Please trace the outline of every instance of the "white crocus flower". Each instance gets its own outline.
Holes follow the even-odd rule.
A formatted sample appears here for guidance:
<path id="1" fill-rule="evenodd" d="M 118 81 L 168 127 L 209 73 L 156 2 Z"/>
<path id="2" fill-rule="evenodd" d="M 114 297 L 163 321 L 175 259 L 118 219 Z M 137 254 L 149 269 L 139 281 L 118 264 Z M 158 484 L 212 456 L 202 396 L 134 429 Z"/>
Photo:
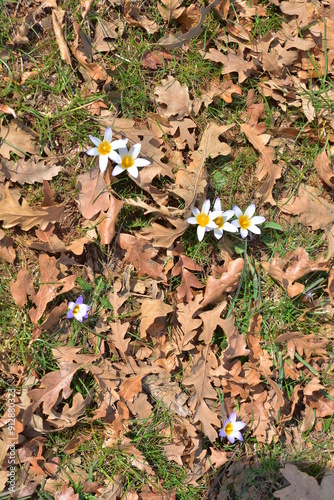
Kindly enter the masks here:
<path id="1" fill-rule="evenodd" d="M 223 212 L 222 211 L 220 198 L 217 198 L 214 205 L 213 210 L 216 211 L 222 212 L 221 215 L 214 219 L 215 224 L 218 226 L 214 231 L 214 236 L 219 240 L 223 235 L 223 231 L 234 232 L 232 233 L 238 232 L 238 229 L 233 225 L 227 221 L 232 218 L 235 214 L 233 210 L 230 210 Z"/>
<path id="2" fill-rule="evenodd" d="M 132 177 L 137 178 L 138 176 L 138 167 L 143 167 L 147 166 L 152 163 L 146 159 L 138 158 L 141 148 L 141 143 L 137 143 L 129 150 L 125 147 L 120 148 L 118 152 L 119 154 L 119 160 L 115 162 L 117 163 L 112 172 L 112 176 L 116 176 L 126 170 Z"/>
<path id="3" fill-rule="evenodd" d="M 238 206 L 234 205 L 233 208 L 234 213 L 237 217 L 237 219 L 233 220 L 232 223 L 235 227 L 240 228 L 240 234 L 244 240 L 248 235 L 248 231 L 249 231 L 255 234 L 261 234 L 261 230 L 256 225 L 261 224 L 267 219 L 262 216 L 253 216 L 255 212 L 255 204 L 250 204 L 247 208 L 244 213 L 241 210 Z"/>
<path id="4" fill-rule="evenodd" d="M 69 305 L 69 309 L 67 313 L 67 318 L 70 319 L 74 317 L 74 318 L 80 322 L 85 318 L 88 318 L 88 313 L 91 308 L 92 307 L 88 305 L 83 303 L 83 297 L 79 296 L 76 301 L 77 302 L 69 302 L 68 307 Z"/>
<path id="5" fill-rule="evenodd" d="M 198 224 L 197 231 L 198 240 L 202 242 L 205 232 L 208 230 L 217 229 L 218 227 L 214 221 L 217 217 L 221 216 L 222 212 L 220 211 L 216 211 L 210 212 L 210 200 L 206 200 L 203 204 L 200 212 L 198 208 L 193 208 L 192 212 L 194 216 L 187 219 L 188 224 Z"/>
<path id="6" fill-rule="evenodd" d="M 102 174 L 107 169 L 108 159 L 109 159 L 117 163 L 120 161 L 120 157 L 115 150 L 125 147 L 129 139 L 121 139 L 112 141 L 112 131 L 110 127 L 107 127 L 105 131 L 104 137 L 103 141 L 93 136 L 89 135 L 90 140 L 92 141 L 95 146 L 87 151 L 87 154 L 91 156 L 99 156 L 99 167 Z"/>
<path id="7" fill-rule="evenodd" d="M 222 429 L 219 434 L 220 437 L 227 437 L 227 438 L 232 445 L 235 441 L 235 439 L 237 439 L 241 441 L 243 441 L 243 437 L 240 431 L 241 430 L 247 425 L 244 422 L 240 421 L 236 421 L 237 416 L 235 411 L 233 411 L 230 416 L 230 417 L 225 420 L 224 425 Z"/>

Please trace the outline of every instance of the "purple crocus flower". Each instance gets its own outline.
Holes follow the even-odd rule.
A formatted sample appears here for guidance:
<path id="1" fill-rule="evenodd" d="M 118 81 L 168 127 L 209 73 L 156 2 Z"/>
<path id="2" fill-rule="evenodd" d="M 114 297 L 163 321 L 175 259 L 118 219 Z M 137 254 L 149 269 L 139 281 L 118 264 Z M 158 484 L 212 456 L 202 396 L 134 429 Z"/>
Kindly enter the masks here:
<path id="1" fill-rule="evenodd" d="M 83 318 L 88 318 L 88 311 L 90 310 L 91 306 L 88 305 L 83 303 L 83 297 L 79 296 L 76 301 L 77 302 L 69 302 L 69 309 L 67 313 L 67 318 L 70 319 L 74 317 L 74 318 L 80 322 L 82 322 Z"/>
<path id="2" fill-rule="evenodd" d="M 224 425 L 222 429 L 219 434 L 220 437 L 227 437 L 227 438 L 232 445 L 236 439 L 240 439 L 238 440 L 243 441 L 242 435 L 240 431 L 242 429 L 246 426 L 246 423 L 242 422 L 243 421 L 237 422 L 236 420 L 237 416 L 235 411 L 233 411 L 230 416 L 230 417 L 225 420 Z"/>

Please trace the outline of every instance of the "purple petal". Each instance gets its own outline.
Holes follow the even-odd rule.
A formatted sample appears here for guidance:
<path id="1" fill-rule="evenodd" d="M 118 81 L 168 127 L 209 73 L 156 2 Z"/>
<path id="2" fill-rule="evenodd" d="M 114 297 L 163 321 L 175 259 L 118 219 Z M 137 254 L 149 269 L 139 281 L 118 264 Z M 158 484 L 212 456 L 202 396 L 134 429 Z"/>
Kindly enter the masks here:
<path id="1" fill-rule="evenodd" d="M 70 319 L 74 317 L 73 314 L 72 310 L 69 310 L 67 313 L 67 319 Z"/>
<path id="2" fill-rule="evenodd" d="M 83 297 L 81 296 L 79 296 L 76 301 L 75 304 L 76 305 L 84 304 L 83 303 Z"/>

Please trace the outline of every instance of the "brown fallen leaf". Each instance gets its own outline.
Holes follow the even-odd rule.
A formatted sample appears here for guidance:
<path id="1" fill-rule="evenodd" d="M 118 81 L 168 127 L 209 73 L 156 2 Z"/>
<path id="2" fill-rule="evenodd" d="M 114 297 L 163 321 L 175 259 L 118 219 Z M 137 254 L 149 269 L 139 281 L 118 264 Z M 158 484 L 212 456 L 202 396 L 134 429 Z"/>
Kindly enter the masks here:
<path id="1" fill-rule="evenodd" d="M 36 141 L 37 137 L 29 128 L 14 120 L 7 125 L 0 122 L 0 136 L 1 140 L 0 145 L 0 154 L 5 158 L 10 159 L 10 152 L 14 153 L 21 158 L 25 157 L 26 153 L 38 154 Z"/>
<path id="2" fill-rule="evenodd" d="M 76 186 L 78 190 L 77 201 L 79 209 L 83 216 L 87 219 L 92 219 L 97 214 L 102 211 L 104 212 L 108 210 L 110 205 L 110 194 L 107 190 L 107 184 L 101 175 L 98 167 L 94 167 L 83 174 L 79 175 L 77 179 L 77 184 Z"/>
<path id="3" fill-rule="evenodd" d="M 33 281 L 28 270 L 22 268 L 18 273 L 16 282 L 11 282 L 10 287 L 11 293 L 14 299 L 16 304 L 20 307 L 22 307 L 26 305 L 29 296 L 31 300 L 34 300 L 36 295 L 35 292 Z"/>
<path id="4" fill-rule="evenodd" d="M 278 336 L 276 339 L 276 342 L 287 342 L 287 350 L 289 355 L 293 360 L 295 353 L 296 349 L 300 356 L 305 356 L 307 360 L 310 359 L 313 354 L 323 357 L 327 356 L 326 350 L 326 346 L 328 343 L 328 339 L 319 339 L 315 334 L 304 335 L 299 332 L 288 332 Z"/>
<path id="5" fill-rule="evenodd" d="M 158 113 L 169 118 L 174 115 L 177 119 L 181 119 L 184 117 L 189 115 L 191 111 L 192 105 L 189 95 L 188 87 L 185 85 L 182 86 L 176 79 L 169 75 L 166 79 L 162 80 L 160 85 L 156 87 L 154 93 L 156 97 L 155 99 L 158 104 Z"/>
<path id="6" fill-rule="evenodd" d="M 330 271 L 328 278 L 328 285 L 325 291 L 329 296 L 333 304 L 334 304 L 334 266 L 333 266 Z"/>
<path id="7" fill-rule="evenodd" d="M 188 302 L 193 300 L 194 294 L 192 288 L 199 289 L 204 288 L 204 284 L 199 281 L 198 278 L 190 271 L 196 271 L 200 272 L 202 269 L 195 261 L 183 254 L 183 250 L 184 252 L 183 246 L 177 246 L 172 253 L 175 256 L 179 257 L 179 259 L 172 269 L 172 276 L 181 276 L 181 283 L 177 289 L 177 302 L 183 301 L 184 299 Z"/>
<path id="8" fill-rule="evenodd" d="M 93 49 L 99 52 L 108 52 L 114 49 L 113 43 L 106 39 L 116 39 L 120 37 L 123 33 L 124 29 L 124 24 L 116 12 L 110 11 L 108 17 L 112 20 L 107 21 L 104 19 L 99 19 L 95 27 L 95 34 L 94 39 L 92 43 Z"/>
<path id="9" fill-rule="evenodd" d="M 224 267 L 224 271 L 219 279 L 209 276 L 207 283 L 205 293 L 201 307 L 205 307 L 209 304 L 217 302 L 221 300 L 225 292 L 229 292 L 235 289 L 239 281 L 244 264 L 243 258 L 237 258 L 239 259 L 229 261 L 227 268 L 225 265 Z"/>
<path id="10" fill-rule="evenodd" d="M 197 5 L 193 4 L 192 4 L 188 6 L 190 7 L 185 7 L 182 13 L 178 18 L 178 24 L 180 25 L 182 33 L 185 33 L 190 31 L 190 30 L 198 25 L 200 21 L 200 9 Z"/>
<path id="11" fill-rule="evenodd" d="M 180 47 L 185 43 L 198 36 L 202 33 L 203 27 L 203 23 L 206 16 L 211 10 L 211 9 L 219 4 L 222 0 L 215 0 L 207 6 L 203 4 L 200 9 L 199 20 L 198 24 L 192 27 L 189 32 L 185 33 L 179 32 L 175 34 L 171 34 L 161 38 L 158 40 L 158 44 L 168 49 L 172 49 Z"/>
<path id="12" fill-rule="evenodd" d="M 269 203 L 272 205 L 277 205 L 272 195 L 272 191 L 277 179 L 281 178 L 282 166 L 278 163 L 274 163 L 276 156 L 274 148 L 266 145 L 270 139 L 270 135 L 268 134 L 259 133 L 257 126 L 252 127 L 248 124 L 241 124 L 240 128 L 242 132 L 244 132 L 247 138 L 255 148 L 260 153 L 260 157 L 257 168 L 256 173 L 257 178 L 261 181 L 265 178 L 265 182 L 257 193 L 257 196 L 263 197 L 262 203 Z"/>
<path id="13" fill-rule="evenodd" d="M 16 253 L 14 247 L 13 248 L 14 240 L 11 238 L 7 237 L 2 229 L 0 229 L 0 257 L 5 260 L 5 261 L 10 263 L 14 263 L 16 257 Z"/>
<path id="14" fill-rule="evenodd" d="M 61 489 L 61 490 L 56 491 L 55 496 L 55 500 L 79 500 L 79 494 L 75 494 L 73 488 L 68 485 L 69 484 L 64 484 Z"/>
<path id="15" fill-rule="evenodd" d="M 141 14 L 139 7 L 135 6 L 131 0 L 125 0 L 124 7 L 124 11 L 125 17 L 131 26 L 137 26 L 141 27 L 146 30 L 147 34 L 155 34 L 158 30 L 158 26 L 155 21 L 148 19 L 147 16 Z"/>
<path id="16" fill-rule="evenodd" d="M 222 74 L 238 73 L 238 84 L 242 83 L 249 77 L 251 73 L 255 68 L 254 63 L 251 61 L 244 60 L 243 56 L 236 53 L 230 48 L 226 55 L 214 48 L 210 48 L 208 52 L 205 53 L 204 59 L 210 60 L 216 62 L 223 64 Z"/>
<path id="17" fill-rule="evenodd" d="M 166 227 L 153 221 L 149 227 L 145 227 L 140 231 L 140 235 L 142 238 L 150 241 L 153 247 L 160 248 L 169 248 L 174 242 L 178 238 L 185 232 L 188 227 L 188 223 L 184 219 L 167 217 L 167 221 L 169 222 L 172 227 Z"/>
<path id="18" fill-rule="evenodd" d="M 95 81 L 108 81 L 109 77 L 104 68 L 99 64 L 95 62 L 89 62 L 85 53 L 80 50 L 78 46 L 79 42 L 79 38 L 85 40 L 85 36 L 82 32 L 80 25 L 75 21 L 73 21 L 73 26 L 76 33 L 76 37 L 70 48 L 73 54 L 77 60 L 83 67 L 88 73 L 90 78 L 91 78 Z"/>
<path id="19" fill-rule="evenodd" d="M 28 161 L 18 160 L 17 162 L 4 160 L 1 161 L 1 170 L 5 177 L 10 180 L 22 184 L 26 183 L 31 184 L 38 182 L 42 183 L 45 180 L 50 180 L 58 174 L 62 170 L 61 166 L 56 164 L 55 159 L 49 162 L 45 159 L 39 159 L 32 157 Z"/>
<path id="20" fill-rule="evenodd" d="M 19 225 L 22 230 L 28 231 L 34 226 L 39 226 L 42 230 L 46 228 L 49 222 L 57 222 L 63 213 L 64 209 L 64 205 L 54 205 L 46 207 L 30 207 L 24 198 L 21 205 L 13 198 L 9 189 L 5 186 L 5 199 L 0 201 L 0 220 L 3 220 L 3 228 L 10 228 Z"/>
<path id="21" fill-rule="evenodd" d="M 200 97 L 194 99 L 193 110 L 196 115 L 197 115 L 203 103 L 206 109 L 213 102 L 215 102 L 221 99 L 228 103 L 232 103 L 232 94 L 236 93 L 237 94 L 241 95 L 242 91 L 239 86 L 234 84 L 232 79 L 229 77 L 224 77 L 223 81 L 218 79 L 218 78 L 211 80 L 205 86 Z"/>
<path id="22" fill-rule="evenodd" d="M 268 391 L 264 391 L 259 394 L 254 394 L 252 403 L 243 403 L 240 407 L 240 412 L 242 416 L 247 421 L 253 424 L 251 428 L 253 434 L 259 442 L 266 443 L 270 443 L 276 434 L 276 430 L 274 424 L 274 418 L 273 416 L 270 402 L 268 403 Z"/>
<path id="23" fill-rule="evenodd" d="M 59 5 L 57 8 L 52 10 L 52 22 L 55 35 L 58 46 L 60 51 L 61 59 L 71 66 L 72 66 L 70 52 L 65 40 L 62 29 L 65 12 Z"/>
<path id="24" fill-rule="evenodd" d="M 280 490 L 274 492 L 274 497 L 283 500 L 297 499 L 310 500 L 316 499 L 331 500 L 333 496 L 334 482 L 334 470 L 327 470 L 319 486 L 317 479 L 303 472 L 299 471 L 295 465 L 289 464 L 285 464 L 284 468 L 280 469 L 281 473 L 290 484 L 290 485 Z M 282 2 L 282 4 L 290 4 L 290 2 Z"/>
<path id="25" fill-rule="evenodd" d="M 173 336 L 173 342 L 180 353 L 186 350 L 192 350 L 194 346 L 193 340 L 198 334 L 202 325 L 202 321 L 198 316 L 201 309 L 200 303 L 202 296 L 197 294 L 194 299 L 187 303 L 178 303 L 176 309 L 176 313 L 173 317 L 172 321 L 174 338 Z"/>
<path id="26" fill-rule="evenodd" d="M 328 156 L 326 149 L 324 149 L 324 151 L 317 156 L 314 161 L 314 165 L 320 177 L 327 185 L 333 189 L 334 189 L 334 171 Z"/>
<path id="27" fill-rule="evenodd" d="M 163 19 L 169 23 L 167 24 L 169 24 L 171 20 L 178 19 L 185 9 L 185 7 L 180 7 L 184 0 L 159 0 L 165 5 L 160 5 L 162 4 L 158 3 L 158 10 Z"/>
<path id="28" fill-rule="evenodd" d="M 318 271 L 326 271 L 329 269 L 328 264 L 326 261 L 319 260 L 315 261 L 310 260 L 308 253 L 301 246 L 294 251 L 288 253 L 282 258 L 278 257 L 274 257 L 270 263 L 264 261 L 262 265 L 266 272 L 286 290 L 290 298 L 292 298 L 303 292 L 305 286 L 297 281 L 299 279 L 311 272 Z"/>
<path id="29" fill-rule="evenodd" d="M 16 114 L 14 110 L 12 108 L 5 104 L 0 104 L 0 112 L 8 114 L 10 114 L 15 118 L 16 118 Z"/>
<path id="30" fill-rule="evenodd" d="M 173 311 L 173 307 L 165 303 L 159 299 L 153 300 L 147 299 L 142 302 L 141 309 L 140 335 L 141 338 L 146 338 L 148 333 L 150 333 L 150 329 L 159 318 L 159 322 L 162 327 L 166 324 L 166 316 Z"/>
<path id="31" fill-rule="evenodd" d="M 94 0 L 81 0 L 80 5 L 81 3 L 81 10 L 83 20 L 86 17 L 90 10 L 94 2 Z"/>
<path id="32" fill-rule="evenodd" d="M 328 225 L 334 222 L 334 204 L 329 202 L 320 196 L 321 192 L 319 189 L 301 183 L 296 197 L 290 198 L 285 198 L 280 201 L 279 208 L 285 213 L 297 215 L 297 221 L 307 226 L 311 226 L 313 230 L 323 229 Z"/>
<path id="33" fill-rule="evenodd" d="M 170 60 L 174 60 L 175 56 L 171 54 L 167 51 L 162 49 L 156 49 L 158 50 L 150 51 L 146 51 L 142 57 L 141 63 L 143 67 L 153 69 L 157 69 L 160 67 L 164 67 L 165 63 L 165 61 Z"/>
<path id="34" fill-rule="evenodd" d="M 115 227 L 118 215 L 124 204 L 124 202 L 116 198 L 110 194 L 109 208 L 108 208 L 107 212 L 101 212 L 100 216 L 104 219 L 98 224 L 97 229 L 101 239 L 101 244 L 105 245 L 110 244 L 116 232 Z"/>
<path id="35" fill-rule="evenodd" d="M 196 128 L 196 124 L 192 119 L 188 118 L 183 118 L 182 120 L 178 120 L 170 119 L 170 134 L 173 136 L 177 149 L 183 150 L 188 144 L 189 150 L 193 150 L 196 143 L 196 140 L 194 132 Z"/>

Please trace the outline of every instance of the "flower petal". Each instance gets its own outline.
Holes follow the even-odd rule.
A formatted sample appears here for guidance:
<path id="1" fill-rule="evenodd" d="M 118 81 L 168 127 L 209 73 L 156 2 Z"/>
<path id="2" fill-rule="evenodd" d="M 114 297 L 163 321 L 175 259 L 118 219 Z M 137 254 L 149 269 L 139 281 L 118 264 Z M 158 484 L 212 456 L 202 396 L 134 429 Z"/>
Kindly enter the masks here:
<path id="1" fill-rule="evenodd" d="M 221 206 L 221 201 L 219 197 L 217 197 L 214 204 L 213 209 L 213 211 L 222 211 Z"/>
<path id="2" fill-rule="evenodd" d="M 223 235 L 223 231 L 219 229 L 214 229 L 214 235 L 217 239 L 221 239 Z"/>
<path id="3" fill-rule="evenodd" d="M 121 158 L 124 156 L 128 155 L 129 153 L 129 151 L 127 147 L 120 147 L 122 148 L 118 148 L 118 153 Z"/>
<path id="4" fill-rule="evenodd" d="M 210 220 L 206 225 L 205 227 L 209 229 L 217 229 L 218 227 L 216 223 L 214 221 Z"/>
<path id="5" fill-rule="evenodd" d="M 79 312 L 75 314 L 74 315 L 75 319 L 81 323 L 83 319 L 81 313 Z"/>
<path id="6" fill-rule="evenodd" d="M 72 310 L 69 310 L 67 313 L 67 319 L 70 319 L 74 317 L 73 314 Z"/>
<path id="7" fill-rule="evenodd" d="M 245 423 L 241 421 L 236 421 L 235 423 L 234 421 L 233 427 L 233 431 L 238 431 L 242 429 L 246 426 L 246 423 Z"/>
<path id="8" fill-rule="evenodd" d="M 118 164 L 122 162 L 121 158 L 117 152 L 113 150 L 112 149 L 108 155 L 109 159 L 114 162 Z"/>
<path id="9" fill-rule="evenodd" d="M 235 411 L 231 411 L 233 412 L 231 413 L 229 418 L 229 422 L 236 422 L 236 420 L 237 416 Z"/>
<path id="10" fill-rule="evenodd" d="M 133 166 L 127 169 L 127 171 L 132 177 L 137 178 L 139 173 L 138 170 L 137 166 L 133 165 Z"/>
<path id="11" fill-rule="evenodd" d="M 79 296 L 76 301 L 75 304 L 76 305 L 84 304 L 83 303 L 83 297 L 81 296 Z"/>
<path id="12" fill-rule="evenodd" d="M 232 233 L 238 232 L 238 228 L 234 225 L 231 224 L 233 223 L 225 222 L 222 228 L 224 230 L 230 232 L 234 232 Z"/>
<path id="13" fill-rule="evenodd" d="M 136 158 L 138 159 L 135 159 L 134 164 L 136 167 L 143 167 L 147 166 L 151 164 L 151 162 L 145 159 L 140 158 Z"/>
<path id="14" fill-rule="evenodd" d="M 244 240 L 246 238 L 248 234 L 248 230 L 246 229 L 241 228 L 240 230 L 240 234 Z"/>
<path id="15" fill-rule="evenodd" d="M 228 441 L 232 444 L 234 444 L 235 439 L 233 435 L 231 434 L 232 435 L 227 435 Z"/>
<path id="16" fill-rule="evenodd" d="M 141 143 L 137 143 L 130 149 L 129 154 L 135 159 L 137 158 L 140 152 L 141 148 Z"/>
<path id="17" fill-rule="evenodd" d="M 197 220 L 196 217 L 191 217 L 186 219 L 189 224 L 197 224 Z"/>
<path id="18" fill-rule="evenodd" d="M 113 150 L 117 150 L 125 147 L 128 141 L 128 139 L 118 139 L 120 140 L 116 140 L 111 143 L 111 146 Z"/>
<path id="19" fill-rule="evenodd" d="M 210 208 L 210 201 L 209 199 L 207 200 L 203 203 L 201 212 L 206 214 L 207 215 L 208 215 Z"/>
<path id="20" fill-rule="evenodd" d="M 236 227 L 239 228 L 240 226 L 239 220 L 238 219 L 234 219 L 236 220 L 231 221 L 231 224 Z"/>
<path id="21" fill-rule="evenodd" d="M 94 145 L 98 147 L 100 145 L 101 141 L 100 139 L 93 136 L 89 135 L 89 139 L 93 142 Z"/>
<path id="22" fill-rule="evenodd" d="M 205 227 L 199 226 L 197 228 L 197 232 L 198 240 L 201 241 L 203 240 L 205 232 Z"/>
<path id="23" fill-rule="evenodd" d="M 116 165 L 113 170 L 112 172 L 112 176 L 116 176 L 123 172 L 125 169 L 120 165 Z"/>
<path id="24" fill-rule="evenodd" d="M 209 212 L 208 216 L 209 216 L 211 220 L 212 220 L 222 215 L 222 211 L 211 211 L 213 212 Z"/>
<path id="25" fill-rule="evenodd" d="M 108 163 L 108 156 L 104 155 L 100 155 L 99 158 L 99 166 L 101 173 L 105 173 L 103 172 L 107 169 Z"/>
<path id="26" fill-rule="evenodd" d="M 98 153 L 98 148 L 96 147 L 94 147 L 86 151 L 87 155 L 92 156 L 96 156 L 100 153 Z"/>
<path id="27" fill-rule="evenodd" d="M 233 206 L 233 211 L 238 218 L 240 215 L 244 215 L 243 214 L 240 208 L 236 205 Z"/>
<path id="28" fill-rule="evenodd" d="M 224 428 L 220 430 L 222 431 L 219 432 L 219 436 L 222 437 L 226 437 L 226 434 Z"/>
<path id="29" fill-rule="evenodd" d="M 260 228 L 256 227 L 258 226 L 252 225 L 249 228 L 248 226 L 248 230 L 255 234 L 261 234 L 261 232 Z"/>
<path id="30" fill-rule="evenodd" d="M 105 131 L 104 137 L 104 141 L 108 141 L 110 144 L 112 140 L 112 129 L 109 127 L 107 127 Z"/>
<path id="31" fill-rule="evenodd" d="M 255 225 L 262 224 L 264 221 L 265 223 L 266 218 L 262 216 L 254 216 L 256 217 L 252 217 L 250 221 L 251 223 L 251 225 Z"/>
<path id="32" fill-rule="evenodd" d="M 255 204 L 250 204 L 245 211 L 244 215 L 246 215 L 250 218 L 254 215 L 255 211 Z"/>
<path id="33" fill-rule="evenodd" d="M 235 212 L 232 210 L 228 210 L 222 213 L 222 214 L 224 218 L 226 221 L 230 219 L 234 216 L 235 216 Z"/>
<path id="34" fill-rule="evenodd" d="M 233 443 L 234 441 L 234 439 L 239 439 L 237 440 L 243 441 L 243 437 L 241 433 L 238 431 L 233 431 L 233 432 L 230 437 L 233 438 Z"/>
<path id="35" fill-rule="evenodd" d="M 69 302 L 68 305 L 69 309 L 73 310 L 72 309 L 74 308 L 75 304 L 74 302 Z"/>
<path id="36" fill-rule="evenodd" d="M 199 209 L 195 207 L 194 208 L 192 211 L 193 215 L 196 216 L 200 213 Z"/>

